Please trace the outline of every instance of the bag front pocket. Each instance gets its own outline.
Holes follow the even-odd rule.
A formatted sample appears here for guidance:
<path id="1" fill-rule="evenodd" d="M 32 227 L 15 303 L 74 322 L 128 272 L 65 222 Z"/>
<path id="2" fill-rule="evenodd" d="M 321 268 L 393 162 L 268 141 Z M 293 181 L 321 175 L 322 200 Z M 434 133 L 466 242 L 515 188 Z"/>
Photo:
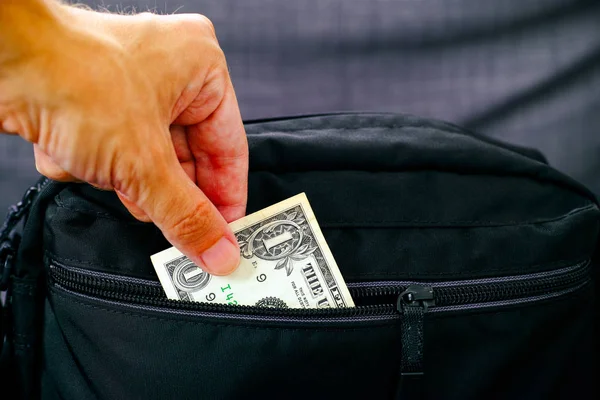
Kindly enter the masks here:
<path id="1" fill-rule="evenodd" d="M 424 350 L 431 335 L 424 322 L 446 314 L 466 315 L 471 312 L 503 309 L 508 314 L 518 306 L 535 305 L 577 292 L 589 284 L 589 262 L 583 262 L 552 271 L 534 274 L 486 279 L 438 282 L 401 282 L 397 281 L 351 282 L 347 285 L 358 307 L 341 309 L 281 309 L 174 301 L 166 298 L 159 282 L 93 271 L 49 260 L 50 301 L 47 306 L 46 343 L 53 342 L 45 347 L 47 364 L 44 383 L 65 398 L 169 398 L 176 396 L 186 398 L 210 398 L 301 398 L 309 396 L 336 398 L 343 395 L 348 397 L 392 398 L 422 386 Z M 57 385 L 68 380 L 70 385 Z"/>

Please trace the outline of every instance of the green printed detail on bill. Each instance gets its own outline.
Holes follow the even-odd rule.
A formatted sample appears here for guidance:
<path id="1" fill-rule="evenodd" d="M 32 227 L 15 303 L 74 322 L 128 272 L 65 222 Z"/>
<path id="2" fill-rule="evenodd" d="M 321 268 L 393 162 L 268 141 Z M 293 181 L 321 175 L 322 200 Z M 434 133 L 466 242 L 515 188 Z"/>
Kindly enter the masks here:
<path id="1" fill-rule="evenodd" d="M 212 276 L 199 268 L 174 248 L 153 255 L 151 259 L 167 297 L 180 300 L 281 308 L 309 308 L 354 307 L 353 301 L 337 265 L 324 238 L 305 194 L 302 193 L 229 224 L 240 246 L 241 260 L 239 268 L 229 276 Z"/>

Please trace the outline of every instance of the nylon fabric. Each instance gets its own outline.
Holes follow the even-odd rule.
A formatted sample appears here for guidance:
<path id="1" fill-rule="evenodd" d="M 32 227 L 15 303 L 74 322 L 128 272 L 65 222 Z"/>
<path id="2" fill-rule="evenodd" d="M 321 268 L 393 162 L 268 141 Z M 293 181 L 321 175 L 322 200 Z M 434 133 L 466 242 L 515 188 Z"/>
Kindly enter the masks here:
<path id="1" fill-rule="evenodd" d="M 423 379 L 418 396 L 428 399 L 458 399 L 571 398 L 573 394 L 594 389 L 595 286 L 591 281 L 569 295 L 525 304 L 444 312 L 425 312 L 419 322 L 400 314 L 384 320 L 331 321 L 327 322 L 246 320 L 225 315 L 210 317 L 145 308 L 130 302 L 105 301 L 99 294 L 69 291 L 47 278 L 51 260 L 86 270 L 157 280 L 148 256 L 170 246 L 155 226 L 134 221 L 115 195 L 86 185 L 51 183 L 36 201 L 27 222 L 14 278 L 36 283 L 26 295 L 14 298 L 15 327 L 29 346 L 25 354 L 13 354 L 12 363 L 20 378 L 13 382 L 26 399 L 108 399 L 371 398 L 376 399 L 413 398 L 415 386 L 399 392 L 401 372 L 408 353 L 422 355 Z M 501 277 L 559 269 L 592 258 L 592 271 L 597 277 L 600 216 L 597 201 L 587 189 L 549 166 L 538 152 L 497 143 L 443 122 L 389 114 L 342 114 L 252 122 L 246 125 L 251 154 L 248 213 L 305 191 L 346 282 L 407 281 L 438 282 Z M 354 301 L 362 308 L 371 300 L 357 297 Z M 401 338 L 410 335 L 414 350 Z"/>

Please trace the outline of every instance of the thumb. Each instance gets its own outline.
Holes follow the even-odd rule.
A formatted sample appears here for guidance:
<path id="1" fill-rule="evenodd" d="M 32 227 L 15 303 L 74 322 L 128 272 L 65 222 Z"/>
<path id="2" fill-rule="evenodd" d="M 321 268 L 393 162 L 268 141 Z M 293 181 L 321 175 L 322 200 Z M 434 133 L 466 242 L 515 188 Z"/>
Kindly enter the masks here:
<path id="1" fill-rule="evenodd" d="M 127 189 L 119 191 L 119 196 L 133 203 L 147 215 L 163 233 L 166 239 L 203 270 L 214 275 L 228 275 L 236 269 L 240 261 L 239 247 L 233 233 L 217 209 L 197 186 L 191 181 L 173 155 L 173 159 L 165 169 L 158 165 L 142 166 L 151 169 L 150 173 L 136 172 L 138 180 Z"/>

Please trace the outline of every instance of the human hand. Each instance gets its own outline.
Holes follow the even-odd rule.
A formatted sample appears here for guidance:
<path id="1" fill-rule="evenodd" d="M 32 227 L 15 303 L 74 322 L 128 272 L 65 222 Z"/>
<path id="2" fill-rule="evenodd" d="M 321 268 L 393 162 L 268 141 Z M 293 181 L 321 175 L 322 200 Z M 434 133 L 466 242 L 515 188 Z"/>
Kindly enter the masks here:
<path id="1" fill-rule="evenodd" d="M 131 213 L 140 220 L 154 222 L 170 242 L 207 272 L 220 275 L 232 272 L 239 264 L 239 250 L 234 236 L 226 223 L 245 215 L 247 188 L 248 148 L 240 113 L 224 56 L 219 46 L 211 22 L 199 15 L 178 15 L 160 16 L 147 13 L 134 16 L 111 15 L 72 8 L 41 0 L 49 10 L 49 20 L 35 23 L 50 30 L 30 36 L 24 27 L 11 56 L 0 53 L 0 129 L 18 134 L 34 144 L 36 165 L 40 173 L 58 181 L 86 181 L 101 189 L 114 190 Z M 4 49 L 11 49 L 11 41 L 5 41 Z"/>

